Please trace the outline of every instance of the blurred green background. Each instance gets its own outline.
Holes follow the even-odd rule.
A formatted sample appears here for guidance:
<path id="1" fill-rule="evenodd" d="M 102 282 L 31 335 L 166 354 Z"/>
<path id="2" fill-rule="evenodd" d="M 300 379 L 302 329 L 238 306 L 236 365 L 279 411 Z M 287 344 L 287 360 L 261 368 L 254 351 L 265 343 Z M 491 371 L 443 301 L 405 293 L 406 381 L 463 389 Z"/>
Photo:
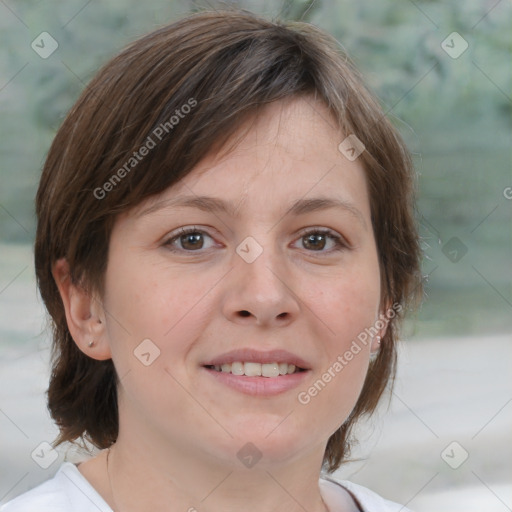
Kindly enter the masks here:
<path id="1" fill-rule="evenodd" d="M 512 43 L 510 2 L 500 1 L 346 1 L 327 0 L 278 2 L 252 0 L 232 3 L 269 16 L 309 21 L 333 34 L 355 62 L 413 151 L 418 175 L 418 214 L 424 251 L 425 299 L 419 311 L 407 322 L 407 337 L 477 334 L 507 332 L 511 327 L 512 287 L 512 201 L 505 196 L 512 185 L 510 141 L 512 101 L 510 52 Z M 19 0 L 0 3 L 0 147 L 1 155 L 0 168 L 0 290 L 8 286 L 19 270 L 20 253 L 32 243 L 35 229 L 33 201 L 40 172 L 49 145 L 64 116 L 100 65 L 133 39 L 202 6 L 220 7 L 220 2 L 110 0 L 103 3 L 81 0 L 39 2 Z M 42 31 L 48 31 L 60 46 L 47 60 L 40 57 L 29 45 Z M 441 43 L 455 30 L 468 44 L 467 50 L 455 59 L 443 50 Z M 444 45 L 454 46 L 452 37 Z"/>

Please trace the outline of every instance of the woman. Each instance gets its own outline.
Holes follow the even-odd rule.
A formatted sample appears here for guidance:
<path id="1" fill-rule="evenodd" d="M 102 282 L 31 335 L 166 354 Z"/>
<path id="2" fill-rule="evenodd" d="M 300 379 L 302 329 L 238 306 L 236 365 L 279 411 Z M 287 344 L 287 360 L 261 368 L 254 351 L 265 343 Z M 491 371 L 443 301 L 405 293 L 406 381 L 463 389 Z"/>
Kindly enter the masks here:
<path id="1" fill-rule="evenodd" d="M 230 10 L 195 14 L 141 38 L 104 66 L 84 91 L 56 135 L 45 164 L 36 198 L 37 226 L 35 261 L 39 289 L 53 322 L 54 358 L 48 397 L 50 411 L 61 431 L 56 444 L 85 439 L 102 451 L 79 466 L 65 462 L 54 478 L 7 504 L 2 511 L 219 511 L 373 511 L 406 510 L 362 487 L 328 477 L 349 457 L 351 428 L 361 416 L 372 413 L 394 373 L 398 327 L 406 305 L 420 292 L 419 243 L 413 216 L 413 172 L 407 149 L 334 40 L 311 24 L 270 22 L 243 11 Z"/>

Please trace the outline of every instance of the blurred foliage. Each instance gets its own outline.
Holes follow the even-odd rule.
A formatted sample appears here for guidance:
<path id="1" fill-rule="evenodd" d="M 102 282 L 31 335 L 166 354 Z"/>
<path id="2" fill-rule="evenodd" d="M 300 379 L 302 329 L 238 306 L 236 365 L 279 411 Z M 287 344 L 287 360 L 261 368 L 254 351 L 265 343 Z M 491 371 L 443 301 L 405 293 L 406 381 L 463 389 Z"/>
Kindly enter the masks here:
<path id="1" fill-rule="evenodd" d="M 418 173 L 419 213 L 425 253 L 425 274 L 431 273 L 427 286 L 428 297 L 412 329 L 420 333 L 497 331 L 510 327 L 512 271 L 512 201 L 505 198 L 502 190 L 512 185 L 510 138 L 512 120 L 511 61 L 512 36 L 510 2 L 495 0 L 447 0 L 348 1 L 337 0 L 277 1 L 252 0 L 229 3 L 272 17 L 308 21 L 332 33 L 354 61 L 413 151 Z M 33 201 L 40 171 L 51 140 L 68 110 L 99 67 L 131 40 L 199 8 L 221 6 L 221 2 L 111 0 L 103 3 L 84 0 L 57 1 L 7 0 L 0 3 L 0 150 L 0 241 L 33 243 L 34 225 Z M 29 45 L 43 31 L 50 32 L 60 46 L 48 59 L 41 59 Z M 457 60 L 447 56 L 440 43 L 455 30 L 470 44 Z M 444 243 L 456 236 L 469 251 L 455 264 L 443 252 Z"/>

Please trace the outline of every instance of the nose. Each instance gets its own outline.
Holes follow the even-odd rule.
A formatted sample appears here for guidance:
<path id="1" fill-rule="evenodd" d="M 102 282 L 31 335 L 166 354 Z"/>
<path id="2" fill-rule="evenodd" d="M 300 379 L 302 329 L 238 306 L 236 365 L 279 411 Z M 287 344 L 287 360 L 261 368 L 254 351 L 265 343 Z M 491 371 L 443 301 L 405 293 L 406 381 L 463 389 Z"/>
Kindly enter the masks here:
<path id="1" fill-rule="evenodd" d="M 228 275 L 224 283 L 225 289 L 223 308 L 223 312 L 226 318 L 235 323 L 246 325 L 251 324 L 262 327 L 281 327 L 289 324 L 297 318 L 300 311 L 300 301 L 294 289 L 298 284 L 294 282 L 292 274 L 281 256 L 270 250 L 266 249 L 250 264 L 235 254 L 235 267 Z"/>

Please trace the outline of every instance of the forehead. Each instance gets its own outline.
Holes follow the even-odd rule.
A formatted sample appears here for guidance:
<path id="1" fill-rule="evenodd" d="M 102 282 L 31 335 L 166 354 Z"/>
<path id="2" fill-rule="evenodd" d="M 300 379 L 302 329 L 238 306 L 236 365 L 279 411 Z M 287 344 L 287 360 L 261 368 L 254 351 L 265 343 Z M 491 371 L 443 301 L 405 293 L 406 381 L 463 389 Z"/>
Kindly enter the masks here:
<path id="1" fill-rule="evenodd" d="M 293 203 L 297 204 L 298 199 L 318 198 L 331 199 L 348 204 L 355 203 L 365 218 L 370 219 L 369 203 L 364 169 L 358 160 L 349 161 L 337 148 L 345 136 L 338 127 L 335 119 L 324 103 L 307 97 L 289 99 L 268 105 L 248 120 L 225 146 L 209 154 L 183 179 L 157 196 L 153 197 L 139 205 L 134 213 L 138 217 L 166 202 L 170 204 L 169 199 L 187 196 L 212 196 L 223 199 L 232 205 L 232 214 L 258 209 L 270 212 Z"/>

